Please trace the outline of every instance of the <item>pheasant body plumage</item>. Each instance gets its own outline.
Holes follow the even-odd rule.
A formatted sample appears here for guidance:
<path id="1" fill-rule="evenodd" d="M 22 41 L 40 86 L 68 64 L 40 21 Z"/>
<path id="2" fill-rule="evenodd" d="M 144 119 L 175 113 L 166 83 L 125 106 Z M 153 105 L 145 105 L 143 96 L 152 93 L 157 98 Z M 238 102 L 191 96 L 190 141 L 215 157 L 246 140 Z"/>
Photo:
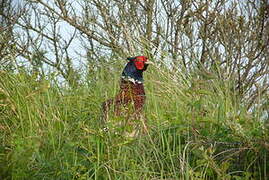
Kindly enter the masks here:
<path id="1" fill-rule="evenodd" d="M 129 104 L 133 104 L 134 110 L 133 114 L 137 119 L 142 113 L 143 107 L 145 103 L 146 97 L 143 83 L 144 81 L 143 76 L 143 72 L 147 69 L 148 65 L 147 62 L 147 58 L 143 56 L 139 56 L 131 58 L 127 58 L 128 62 L 124 68 L 122 74 L 120 82 L 120 89 L 116 96 L 113 98 L 106 101 L 102 104 L 104 119 L 106 122 L 108 118 L 108 111 L 113 104 L 114 108 L 114 112 L 116 116 L 117 116 L 121 115 L 122 107 L 126 106 Z M 145 130 L 146 126 L 144 126 Z"/>

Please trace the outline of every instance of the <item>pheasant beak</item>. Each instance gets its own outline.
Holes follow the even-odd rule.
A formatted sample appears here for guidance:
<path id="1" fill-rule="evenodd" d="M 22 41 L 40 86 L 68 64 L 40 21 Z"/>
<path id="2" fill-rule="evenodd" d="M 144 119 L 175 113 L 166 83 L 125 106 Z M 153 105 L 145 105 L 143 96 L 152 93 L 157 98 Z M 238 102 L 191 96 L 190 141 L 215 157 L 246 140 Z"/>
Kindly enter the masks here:
<path id="1" fill-rule="evenodd" d="M 149 65 L 151 64 L 151 65 L 155 64 L 151 61 L 148 60 L 144 63 Z"/>
<path id="2" fill-rule="evenodd" d="M 137 56 L 136 58 L 135 56 L 134 63 L 135 65 L 138 70 L 143 70 L 145 65 L 153 64 L 153 62 L 149 61 L 147 57 L 143 56 Z"/>

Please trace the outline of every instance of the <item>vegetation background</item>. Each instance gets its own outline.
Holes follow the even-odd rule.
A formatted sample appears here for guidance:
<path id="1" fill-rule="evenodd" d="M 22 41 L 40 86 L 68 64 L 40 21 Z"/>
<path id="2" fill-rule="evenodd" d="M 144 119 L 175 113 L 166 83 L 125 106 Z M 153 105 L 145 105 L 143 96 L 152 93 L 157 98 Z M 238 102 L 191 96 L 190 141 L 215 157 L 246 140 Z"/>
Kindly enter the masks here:
<path id="1" fill-rule="evenodd" d="M 80 0 L 74 2 L 67 0 L 24 0 L 20 1 L 0 0 L 0 15 L 0 179 L 183 179 L 221 179 L 225 180 L 268 179 L 269 175 L 269 100 L 269 58 L 269 2 L 265 0 L 251 0 L 247 1 L 227 0 L 208 1 L 204 0 Z M 100 103 L 117 92 L 120 75 L 126 56 L 147 55 L 154 62 L 145 73 L 145 85 L 147 96 L 147 101 L 144 112 L 149 124 L 150 130 L 147 135 L 131 138 L 125 137 L 124 132 L 128 131 L 128 127 L 116 127 L 112 123 L 110 132 L 103 132 L 100 123 Z M 123 120 L 118 117 L 110 117 L 116 120 Z"/>

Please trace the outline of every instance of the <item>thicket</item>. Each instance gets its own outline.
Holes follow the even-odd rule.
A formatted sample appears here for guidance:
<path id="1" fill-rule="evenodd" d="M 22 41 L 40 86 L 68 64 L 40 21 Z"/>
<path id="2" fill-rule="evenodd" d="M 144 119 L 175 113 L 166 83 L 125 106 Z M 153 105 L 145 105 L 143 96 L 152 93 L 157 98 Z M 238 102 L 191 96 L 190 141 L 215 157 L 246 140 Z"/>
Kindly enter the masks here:
<path id="1" fill-rule="evenodd" d="M 147 101 L 144 114 L 148 120 L 150 129 L 149 134 L 133 138 L 124 137 L 125 128 L 110 127 L 110 131 L 104 132 L 100 124 L 101 102 L 107 98 L 114 95 L 118 89 L 118 72 L 112 72 L 107 68 L 103 68 L 96 72 L 97 81 L 83 81 L 78 87 L 72 88 L 59 85 L 52 75 L 42 80 L 24 70 L 17 73 L 1 72 L 0 85 L 1 114 L 0 119 L 1 142 L 0 149 L 0 179 L 159 179 L 268 179 L 268 153 L 269 137 L 268 121 L 260 108 L 249 110 L 243 104 L 239 103 L 231 87 L 233 82 L 213 78 L 205 80 L 197 79 L 195 74 L 187 77 L 182 71 L 181 75 L 175 74 L 167 69 L 151 66 L 145 75 L 146 83 Z M 263 107 L 268 110 L 268 104 Z"/>
<path id="2" fill-rule="evenodd" d="M 79 0 L 75 2 L 66 0 L 45 1 L 41 0 L 23 1 L 21 6 L 15 6 L 12 0 L 0 1 L 0 164 L 0 179 L 195 179 L 262 179 L 266 180 L 269 176 L 268 152 L 269 148 L 268 102 L 269 52 L 268 2 L 266 0 L 254 1 L 219 0 L 215 1 L 125 0 Z M 116 123 L 108 124 L 109 132 L 104 131 L 101 122 L 101 103 L 116 94 L 119 88 L 119 78 L 127 56 L 146 55 L 154 62 L 145 73 L 145 86 L 147 97 L 144 114 L 148 121 L 149 133 L 132 138 L 125 135 L 132 127 L 124 126 L 119 127 Z M 113 122 L 124 121 L 124 117 L 114 117 L 109 117 Z"/>

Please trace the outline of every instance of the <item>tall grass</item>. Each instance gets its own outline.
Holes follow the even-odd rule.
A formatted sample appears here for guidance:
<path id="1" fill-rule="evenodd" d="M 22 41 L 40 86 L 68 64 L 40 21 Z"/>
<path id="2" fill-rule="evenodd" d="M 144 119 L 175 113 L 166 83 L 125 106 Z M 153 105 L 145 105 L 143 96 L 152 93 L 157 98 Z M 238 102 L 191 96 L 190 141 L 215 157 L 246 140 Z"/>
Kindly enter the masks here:
<path id="1" fill-rule="evenodd" d="M 147 96 L 147 101 L 144 112 L 149 124 L 149 134 L 131 138 L 124 136 L 124 128 L 114 128 L 107 132 L 102 131 L 100 123 L 100 105 L 106 98 L 114 96 L 118 89 L 118 83 L 120 71 L 107 68 L 101 69 L 94 74 L 95 78 L 90 77 L 88 81 L 81 82 L 80 86 L 71 89 L 57 84 L 53 77 L 39 80 L 33 75 L 22 72 L 16 74 L 0 73 L 0 179 L 184 179 L 188 180 L 197 179 L 268 179 L 269 175 L 268 150 L 268 128 L 264 121 L 260 121 L 260 110 L 248 112 L 232 91 L 232 82 L 220 80 L 214 77 L 201 79 L 195 74 L 187 75 L 183 72 L 172 72 L 164 68 L 155 67 L 149 68 L 145 75 L 145 85 Z M 114 120 L 120 121 L 125 119 L 114 116 Z"/>

